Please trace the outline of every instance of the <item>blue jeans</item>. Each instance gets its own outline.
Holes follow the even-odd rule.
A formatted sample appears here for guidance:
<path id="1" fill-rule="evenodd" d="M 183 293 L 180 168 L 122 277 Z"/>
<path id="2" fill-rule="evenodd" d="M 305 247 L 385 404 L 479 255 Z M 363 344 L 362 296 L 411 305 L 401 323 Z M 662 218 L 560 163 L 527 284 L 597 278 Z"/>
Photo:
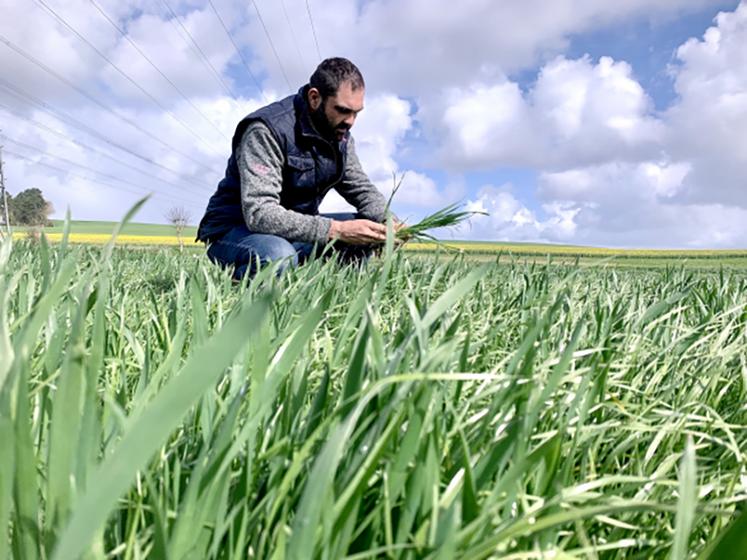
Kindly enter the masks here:
<path id="1" fill-rule="evenodd" d="M 283 261 L 278 270 L 279 273 L 291 266 L 296 266 L 303 263 L 313 255 L 322 256 L 323 247 L 307 242 L 292 242 L 280 236 L 250 232 L 243 224 L 232 229 L 221 238 L 208 246 L 207 254 L 211 261 L 223 267 L 234 267 L 233 277 L 239 281 L 248 272 L 251 276 L 256 272 L 258 260 L 261 267 L 276 261 Z M 372 250 L 371 246 L 357 246 L 336 242 L 333 246 L 334 251 L 342 262 L 364 262 Z M 322 215 L 340 221 L 356 219 L 357 215 L 350 213 L 335 213 Z"/>

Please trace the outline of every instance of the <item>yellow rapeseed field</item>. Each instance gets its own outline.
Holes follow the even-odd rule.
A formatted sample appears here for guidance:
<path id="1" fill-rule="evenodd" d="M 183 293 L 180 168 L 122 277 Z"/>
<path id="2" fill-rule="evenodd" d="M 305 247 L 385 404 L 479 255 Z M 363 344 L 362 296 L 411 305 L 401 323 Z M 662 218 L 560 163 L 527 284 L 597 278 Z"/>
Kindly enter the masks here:
<path id="1" fill-rule="evenodd" d="M 163 236 L 122 234 L 117 237 L 117 244 L 122 245 L 160 245 L 175 246 L 179 245 L 179 239 L 175 236 Z M 111 234 L 79 233 L 71 233 L 68 240 L 72 243 L 89 244 L 106 244 L 111 238 Z M 50 242 L 60 242 L 62 238 L 62 233 L 47 233 L 46 236 Z M 183 240 L 185 246 L 201 246 L 203 243 L 196 242 L 191 238 L 185 237 Z M 23 239 L 28 237 L 28 234 L 24 232 L 13 232 L 13 239 Z"/>
<path id="2" fill-rule="evenodd" d="M 438 244 L 410 242 L 406 246 L 408 250 L 426 252 L 438 250 L 440 244 L 443 248 L 470 253 L 508 253 L 542 255 L 595 256 L 601 257 L 612 256 L 647 257 L 747 257 L 747 250 L 679 250 L 657 249 L 615 249 L 611 248 L 532 244 L 509 244 L 482 242 L 463 242 L 455 241 Z"/>

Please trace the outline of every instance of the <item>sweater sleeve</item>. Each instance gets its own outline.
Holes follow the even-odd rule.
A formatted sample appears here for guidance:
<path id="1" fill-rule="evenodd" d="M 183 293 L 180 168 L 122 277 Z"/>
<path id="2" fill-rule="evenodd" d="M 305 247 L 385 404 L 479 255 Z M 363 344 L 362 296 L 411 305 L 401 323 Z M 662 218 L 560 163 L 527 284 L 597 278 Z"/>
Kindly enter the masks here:
<path id="1" fill-rule="evenodd" d="M 248 126 L 242 137 L 238 152 L 237 160 L 240 175 L 242 212 L 248 229 L 253 232 L 280 236 L 290 241 L 298 241 L 326 243 L 332 219 L 319 216 L 306 215 L 281 207 L 282 173 L 284 159 L 280 145 L 265 124 L 258 122 L 254 122 Z"/>
<path id="2" fill-rule="evenodd" d="M 337 192 L 365 218 L 377 222 L 383 222 L 386 218 L 385 214 L 387 202 L 385 198 L 364 172 L 356 152 L 352 135 L 348 141 L 346 166 L 341 183 L 336 188 Z"/>

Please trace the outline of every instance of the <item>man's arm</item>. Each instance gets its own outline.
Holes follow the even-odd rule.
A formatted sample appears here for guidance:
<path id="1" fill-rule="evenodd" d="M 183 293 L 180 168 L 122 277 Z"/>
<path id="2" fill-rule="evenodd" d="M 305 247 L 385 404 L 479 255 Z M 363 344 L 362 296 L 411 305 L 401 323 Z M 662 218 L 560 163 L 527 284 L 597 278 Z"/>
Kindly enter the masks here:
<path id="1" fill-rule="evenodd" d="M 253 232 L 277 235 L 289 240 L 324 243 L 328 241 L 332 219 L 320 216 L 310 216 L 283 208 L 280 204 L 280 196 L 282 188 L 282 173 L 284 158 L 281 148 L 267 126 L 260 122 L 254 122 L 248 126 L 242 138 L 238 152 L 238 164 L 240 175 L 242 212 L 248 229 Z"/>
<path id="2" fill-rule="evenodd" d="M 346 166 L 341 183 L 336 189 L 341 196 L 350 204 L 355 207 L 361 216 L 372 221 L 382 223 L 385 219 L 386 199 L 371 181 L 363 170 L 355 149 L 354 141 L 351 135 L 348 142 Z"/>

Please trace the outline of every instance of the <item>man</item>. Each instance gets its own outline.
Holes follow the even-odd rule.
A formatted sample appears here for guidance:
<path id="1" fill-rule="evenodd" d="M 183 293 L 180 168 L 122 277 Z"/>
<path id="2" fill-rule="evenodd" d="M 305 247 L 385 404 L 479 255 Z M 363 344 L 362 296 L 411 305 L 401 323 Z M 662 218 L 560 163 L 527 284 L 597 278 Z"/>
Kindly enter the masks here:
<path id="1" fill-rule="evenodd" d="M 208 257 L 223 266 L 233 266 L 236 280 L 254 271 L 257 260 L 262 265 L 279 260 L 285 260 L 283 267 L 300 263 L 316 250 L 334 239 L 343 259 L 361 258 L 372 245 L 386 241 L 386 227 L 381 223 L 385 220 L 386 200 L 366 176 L 359 162 L 350 130 L 363 106 L 365 85 L 361 73 L 353 63 L 343 58 L 331 58 L 323 61 L 298 93 L 251 113 L 238 124 L 232 142 L 232 151 L 224 178 L 211 198 L 198 230 L 197 239 L 209 244 Z M 350 214 L 320 215 L 318 209 L 323 198 L 334 187 L 358 212 L 357 216 Z"/>

